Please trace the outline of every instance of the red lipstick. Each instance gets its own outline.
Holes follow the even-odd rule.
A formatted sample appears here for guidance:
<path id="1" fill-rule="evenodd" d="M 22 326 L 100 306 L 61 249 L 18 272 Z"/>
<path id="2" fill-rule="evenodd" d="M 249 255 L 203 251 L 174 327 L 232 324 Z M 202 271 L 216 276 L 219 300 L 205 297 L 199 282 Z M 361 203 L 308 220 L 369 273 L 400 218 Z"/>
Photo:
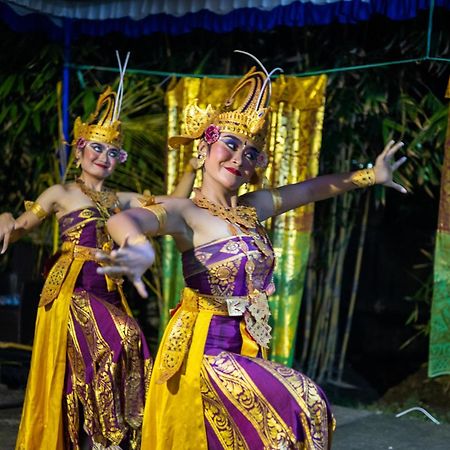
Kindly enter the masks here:
<path id="1" fill-rule="evenodd" d="M 241 172 L 238 170 L 234 168 L 230 167 L 223 167 L 231 173 L 235 175 L 236 176 L 242 176 Z"/>

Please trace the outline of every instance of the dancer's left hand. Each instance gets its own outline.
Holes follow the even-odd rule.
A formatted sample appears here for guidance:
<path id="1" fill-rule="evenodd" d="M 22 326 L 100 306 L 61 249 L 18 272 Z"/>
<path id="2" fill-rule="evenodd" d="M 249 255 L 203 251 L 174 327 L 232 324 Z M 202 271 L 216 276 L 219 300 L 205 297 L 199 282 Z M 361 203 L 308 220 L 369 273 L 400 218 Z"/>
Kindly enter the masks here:
<path id="1" fill-rule="evenodd" d="M 143 239 L 138 242 L 134 243 L 127 236 L 119 249 L 113 250 L 110 254 L 100 251 L 96 253 L 96 260 L 103 265 L 97 268 L 97 273 L 107 275 L 111 277 L 126 276 L 133 284 L 141 297 L 146 298 L 148 295 L 142 276 L 149 267 L 153 264 L 155 257 L 155 252 L 149 241 Z"/>
<path id="2" fill-rule="evenodd" d="M 403 147 L 405 143 L 392 140 L 385 146 L 383 151 L 378 155 L 374 167 L 376 183 L 393 188 L 406 195 L 407 190 L 399 184 L 393 181 L 393 174 L 407 159 L 406 155 L 395 161 L 395 155 L 399 149 Z"/>

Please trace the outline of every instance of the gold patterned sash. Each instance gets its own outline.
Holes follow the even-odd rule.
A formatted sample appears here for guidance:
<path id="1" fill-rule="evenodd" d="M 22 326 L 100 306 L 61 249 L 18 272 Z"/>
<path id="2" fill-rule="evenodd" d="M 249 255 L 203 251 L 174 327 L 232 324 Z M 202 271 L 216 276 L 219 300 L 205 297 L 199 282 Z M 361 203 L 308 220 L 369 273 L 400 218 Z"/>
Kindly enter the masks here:
<path id="1" fill-rule="evenodd" d="M 74 260 L 84 261 L 95 261 L 95 254 L 99 249 L 77 245 L 71 242 L 63 242 L 61 250 L 61 255 L 52 267 L 46 279 L 40 298 L 39 307 L 46 306 L 55 300 L 59 294 L 63 283 L 67 276 L 71 265 Z M 107 279 L 108 290 L 113 290 L 114 283 L 109 279 Z"/>
<path id="2" fill-rule="evenodd" d="M 157 384 L 161 384 L 166 382 L 175 374 L 179 371 L 182 365 L 189 348 L 197 318 L 200 311 L 210 312 L 214 315 L 231 316 L 245 316 L 249 314 L 252 309 L 257 308 L 257 305 L 252 303 L 250 296 L 223 296 L 203 295 L 187 287 L 183 289 L 181 300 L 178 307 L 174 310 L 174 314 L 169 324 L 165 334 L 165 338 L 161 344 L 160 375 L 157 380 Z M 248 334 L 241 328 L 241 332 L 245 347 L 251 349 L 254 354 L 253 346 L 246 342 L 249 338 L 248 333 L 253 338 L 256 343 L 260 344 L 258 336 L 254 336 L 249 328 L 247 317 L 245 321 Z M 256 324 L 261 328 L 261 320 L 265 320 L 266 316 L 265 310 L 263 315 L 254 318 L 252 325 Z M 258 301 L 262 301 L 260 296 Z"/>

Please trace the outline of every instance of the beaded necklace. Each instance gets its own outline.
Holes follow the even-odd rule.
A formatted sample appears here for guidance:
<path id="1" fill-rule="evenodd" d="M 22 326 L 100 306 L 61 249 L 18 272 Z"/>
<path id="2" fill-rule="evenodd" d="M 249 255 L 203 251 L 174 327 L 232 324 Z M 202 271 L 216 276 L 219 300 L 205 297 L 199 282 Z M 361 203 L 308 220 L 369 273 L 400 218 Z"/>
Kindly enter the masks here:
<path id="1" fill-rule="evenodd" d="M 110 209 L 114 212 L 120 212 L 119 204 L 119 200 L 117 196 L 116 192 L 109 189 L 102 189 L 101 191 L 97 191 L 93 189 L 87 187 L 85 183 L 81 178 L 77 178 L 76 181 L 77 184 L 83 193 L 90 198 L 99 212 L 103 219 L 107 220 L 111 216 Z"/>

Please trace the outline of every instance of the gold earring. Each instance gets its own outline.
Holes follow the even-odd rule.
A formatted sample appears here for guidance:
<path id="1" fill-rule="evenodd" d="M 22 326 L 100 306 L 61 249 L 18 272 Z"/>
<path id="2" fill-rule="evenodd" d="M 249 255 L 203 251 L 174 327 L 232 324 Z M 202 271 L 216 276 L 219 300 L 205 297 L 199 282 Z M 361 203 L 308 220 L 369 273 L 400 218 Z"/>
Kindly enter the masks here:
<path id="1" fill-rule="evenodd" d="M 75 167 L 78 169 L 79 167 L 80 169 L 81 163 L 80 159 L 76 159 Z"/>
<path id="2" fill-rule="evenodd" d="M 198 169 L 202 168 L 205 162 L 206 156 L 206 151 L 202 150 L 202 151 L 199 150 L 197 158 L 198 158 Z"/>

